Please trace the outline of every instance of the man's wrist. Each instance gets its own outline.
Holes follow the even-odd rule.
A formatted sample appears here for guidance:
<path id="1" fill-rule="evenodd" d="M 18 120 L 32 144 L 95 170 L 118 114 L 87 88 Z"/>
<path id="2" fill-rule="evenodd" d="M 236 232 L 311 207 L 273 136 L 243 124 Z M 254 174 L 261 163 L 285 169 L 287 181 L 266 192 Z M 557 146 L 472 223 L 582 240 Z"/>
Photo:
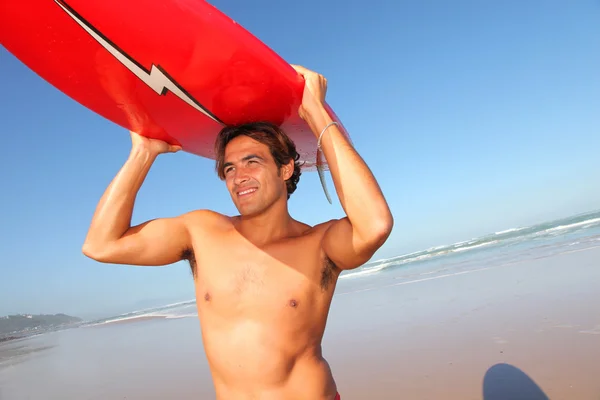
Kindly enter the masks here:
<path id="1" fill-rule="evenodd" d="M 333 120 L 322 104 L 314 109 L 307 112 L 306 119 L 307 123 L 313 132 L 316 137 L 318 138 L 322 130 Z"/>
<path id="2" fill-rule="evenodd" d="M 145 163 L 154 161 L 158 155 L 156 152 L 154 152 L 145 145 L 136 145 L 132 147 L 130 154 L 130 160 L 140 160 Z"/>

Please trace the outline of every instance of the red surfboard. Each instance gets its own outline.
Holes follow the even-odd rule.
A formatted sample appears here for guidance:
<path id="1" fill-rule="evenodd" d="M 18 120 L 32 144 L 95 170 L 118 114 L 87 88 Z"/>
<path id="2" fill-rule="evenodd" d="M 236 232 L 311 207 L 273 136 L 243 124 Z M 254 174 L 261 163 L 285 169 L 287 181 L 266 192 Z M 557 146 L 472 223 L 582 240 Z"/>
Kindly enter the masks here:
<path id="1" fill-rule="evenodd" d="M 182 146 L 183 150 L 201 156 L 214 159 L 213 146 L 218 131 L 226 125 L 255 121 L 269 121 L 280 125 L 296 143 L 306 170 L 312 170 L 317 164 L 317 142 L 314 135 L 298 114 L 305 82 L 289 64 L 233 20 L 203 0 L 2 0 L 0 4 L 0 42 L 11 53 L 45 80 L 84 106 L 123 127 L 148 137 L 162 139 Z M 331 108 L 326 106 L 332 118 L 340 122 Z"/>

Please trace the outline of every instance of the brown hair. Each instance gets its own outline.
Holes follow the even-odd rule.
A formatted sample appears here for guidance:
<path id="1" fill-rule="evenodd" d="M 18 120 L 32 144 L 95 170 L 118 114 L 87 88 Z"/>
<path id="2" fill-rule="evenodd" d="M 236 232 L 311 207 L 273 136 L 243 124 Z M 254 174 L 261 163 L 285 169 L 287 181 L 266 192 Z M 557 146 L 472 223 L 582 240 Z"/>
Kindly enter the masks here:
<path id="1" fill-rule="evenodd" d="M 290 160 L 294 159 L 294 170 L 290 178 L 286 182 L 288 197 L 295 191 L 301 175 L 301 166 L 299 162 L 299 156 L 294 143 L 281 128 L 274 124 L 267 122 L 256 122 L 233 126 L 225 127 L 218 134 L 215 145 L 216 163 L 216 172 L 221 179 L 225 179 L 223 167 L 224 162 L 225 148 L 230 141 L 239 136 L 244 135 L 268 146 L 271 154 L 278 168 L 289 163 Z"/>

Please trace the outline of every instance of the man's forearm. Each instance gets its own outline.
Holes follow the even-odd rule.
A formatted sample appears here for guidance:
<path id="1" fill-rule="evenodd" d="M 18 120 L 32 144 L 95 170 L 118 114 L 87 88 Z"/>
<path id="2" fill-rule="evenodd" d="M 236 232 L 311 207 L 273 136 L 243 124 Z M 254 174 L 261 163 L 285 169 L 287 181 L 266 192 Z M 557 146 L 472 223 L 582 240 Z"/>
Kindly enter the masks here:
<path id="1" fill-rule="evenodd" d="M 356 233 L 365 240 L 375 235 L 388 234 L 393 221 L 388 205 L 376 180 L 369 168 L 336 124 L 328 127 L 321 139 L 321 147 L 328 164 L 336 190 L 342 206 Z M 307 121 L 312 130 L 318 138 L 322 131 L 332 120 L 324 107 L 312 112 Z"/>
<path id="2" fill-rule="evenodd" d="M 138 192 L 156 156 L 144 147 L 134 147 L 124 165 L 105 191 L 98 204 L 87 235 L 84 247 L 88 248 L 95 248 L 120 239 L 130 227 L 134 203 Z"/>

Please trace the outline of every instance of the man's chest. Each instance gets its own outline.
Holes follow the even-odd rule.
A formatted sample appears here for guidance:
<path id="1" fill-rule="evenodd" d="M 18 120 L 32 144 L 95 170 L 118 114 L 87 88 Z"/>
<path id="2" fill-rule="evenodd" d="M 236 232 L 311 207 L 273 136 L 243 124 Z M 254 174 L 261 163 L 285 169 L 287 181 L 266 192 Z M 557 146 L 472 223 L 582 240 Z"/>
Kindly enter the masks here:
<path id="1" fill-rule="evenodd" d="M 199 303 L 221 308 L 225 311 L 238 312 L 244 309 L 273 310 L 283 307 L 291 307 L 297 310 L 300 305 L 306 306 L 325 291 L 322 287 L 323 275 L 328 267 L 320 253 L 318 243 L 304 238 L 287 240 L 283 242 L 260 248 L 242 239 L 234 237 L 214 237 L 204 242 L 195 244 L 196 272 L 195 286 Z"/>

